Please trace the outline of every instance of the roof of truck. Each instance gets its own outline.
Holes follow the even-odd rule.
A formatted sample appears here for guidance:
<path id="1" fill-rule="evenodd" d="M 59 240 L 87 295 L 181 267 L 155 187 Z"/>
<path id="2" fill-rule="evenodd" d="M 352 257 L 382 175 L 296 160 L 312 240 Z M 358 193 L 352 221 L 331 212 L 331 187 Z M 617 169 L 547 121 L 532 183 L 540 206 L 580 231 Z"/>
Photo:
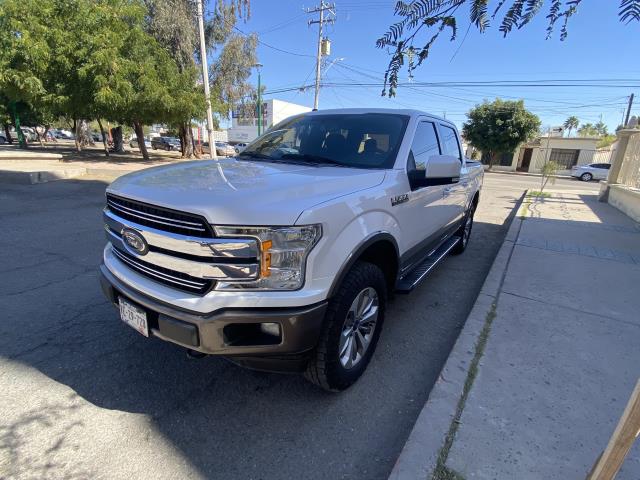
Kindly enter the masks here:
<path id="1" fill-rule="evenodd" d="M 414 117 L 417 116 L 428 116 L 446 123 L 453 125 L 451 121 L 436 115 L 426 112 L 414 109 L 404 109 L 382 108 L 345 108 L 341 109 L 326 109 L 308 112 L 303 115 L 330 114 L 352 114 L 375 113 L 400 114 Z"/>

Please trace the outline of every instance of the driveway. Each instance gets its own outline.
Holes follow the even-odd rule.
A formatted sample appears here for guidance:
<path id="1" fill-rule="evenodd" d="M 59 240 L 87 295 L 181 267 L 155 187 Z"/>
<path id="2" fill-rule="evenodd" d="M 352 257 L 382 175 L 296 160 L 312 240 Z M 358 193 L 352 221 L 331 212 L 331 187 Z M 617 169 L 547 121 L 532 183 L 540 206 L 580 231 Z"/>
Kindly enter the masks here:
<path id="1" fill-rule="evenodd" d="M 392 303 L 378 349 L 367 372 L 353 388 L 341 394 L 325 394 L 297 376 L 259 373 L 242 369 L 220 358 L 188 359 L 181 348 L 155 339 L 146 339 L 120 322 L 115 309 L 104 299 L 98 285 L 97 269 L 104 241 L 100 216 L 106 179 L 64 181 L 32 186 L 0 185 L 0 299 L 2 315 L 0 323 L 0 478 L 215 478 L 236 479 L 317 478 L 381 479 L 387 477 L 471 308 L 506 231 L 506 223 L 525 188 L 536 188 L 539 178 L 487 174 L 471 242 L 466 254 L 450 258 L 411 296 L 400 296 Z M 597 190 L 597 185 L 558 180 L 568 185 Z"/>

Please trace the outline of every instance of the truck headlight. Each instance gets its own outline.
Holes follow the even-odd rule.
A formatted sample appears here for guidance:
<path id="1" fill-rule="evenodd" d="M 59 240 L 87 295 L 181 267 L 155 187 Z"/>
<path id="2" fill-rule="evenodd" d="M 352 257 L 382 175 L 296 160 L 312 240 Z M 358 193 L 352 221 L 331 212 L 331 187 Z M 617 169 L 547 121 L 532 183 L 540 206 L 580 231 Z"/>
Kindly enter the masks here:
<path id="1" fill-rule="evenodd" d="M 258 239 L 260 246 L 260 277 L 256 280 L 244 282 L 218 282 L 216 286 L 218 290 L 248 289 L 269 290 L 295 290 L 301 288 L 304 282 L 306 261 L 308 254 L 321 237 L 322 231 L 320 224 L 313 225 L 282 227 L 240 227 L 214 226 L 216 235 L 222 237 L 254 237 Z"/>

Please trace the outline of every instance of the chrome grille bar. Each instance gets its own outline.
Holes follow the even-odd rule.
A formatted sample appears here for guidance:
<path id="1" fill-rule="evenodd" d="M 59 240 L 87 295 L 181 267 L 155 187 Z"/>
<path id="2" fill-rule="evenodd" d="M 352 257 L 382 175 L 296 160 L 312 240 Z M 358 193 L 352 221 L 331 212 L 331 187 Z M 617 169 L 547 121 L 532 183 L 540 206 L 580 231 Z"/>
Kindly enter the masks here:
<path id="1" fill-rule="evenodd" d="M 187 279 L 176 277 L 153 268 L 150 264 L 143 263 L 134 259 L 129 255 L 122 252 L 116 248 L 113 248 L 112 251 L 115 257 L 124 263 L 140 273 L 153 277 L 162 282 L 168 282 L 174 286 L 182 289 L 186 289 L 193 292 L 204 293 L 210 286 L 212 282 L 206 281 L 199 281 L 195 279 Z"/>
<path id="2" fill-rule="evenodd" d="M 135 221 L 144 225 L 154 227 L 164 231 L 189 235 L 200 237 L 212 237 L 210 228 L 205 220 L 196 215 L 173 211 L 166 208 L 146 204 L 142 202 L 118 197 L 111 194 L 107 194 L 107 208 L 123 218 Z"/>

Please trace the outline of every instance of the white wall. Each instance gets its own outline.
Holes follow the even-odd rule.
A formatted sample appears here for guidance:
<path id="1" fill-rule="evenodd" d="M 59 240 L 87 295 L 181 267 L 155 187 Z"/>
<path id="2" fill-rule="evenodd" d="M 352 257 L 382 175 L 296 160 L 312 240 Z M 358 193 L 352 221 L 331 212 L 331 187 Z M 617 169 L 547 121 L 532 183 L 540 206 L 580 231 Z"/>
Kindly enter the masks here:
<path id="1" fill-rule="evenodd" d="M 263 127 L 263 131 L 285 119 L 290 116 L 311 111 L 310 107 L 305 106 L 283 101 L 275 99 L 270 99 L 265 101 L 267 109 L 265 123 Z M 231 142 L 249 142 L 255 139 L 258 135 L 258 130 L 257 126 L 240 126 L 234 121 L 234 125 L 228 129 L 228 140 Z"/>

